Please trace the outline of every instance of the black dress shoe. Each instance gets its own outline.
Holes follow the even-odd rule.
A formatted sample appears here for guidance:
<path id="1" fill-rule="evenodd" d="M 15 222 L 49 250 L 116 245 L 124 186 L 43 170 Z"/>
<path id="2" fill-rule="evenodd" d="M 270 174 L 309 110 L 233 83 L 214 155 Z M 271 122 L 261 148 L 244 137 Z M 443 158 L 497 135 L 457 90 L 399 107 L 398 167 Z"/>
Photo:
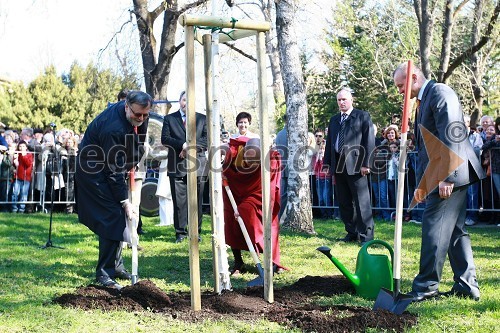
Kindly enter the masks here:
<path id="1" fill-rule="evenodd" d="M 120 271 L 117 271 L 115 274 L 115 278 L 118 278 L 126 280 L 130 280 L 132 277 L 132 276 L 128 271 L 124 270 Z"/>
<path id="2" fill-rule="evenodd" d="M 183 242 L 186 238 L 186 236 L 181 235 L 177 235 L 176 238 L 175 243 L 179 243 Z"/>
<path id="3" fill-rule="evenodd" d="M 357 242 L 357 237 L 349 234 L 348 234 L 343 238 L 336 239 L 339 241 L 348 242 Z"/>
<path id="4" fill-rule="evenodd" d="M 412 291 L 407 294 L 412 297 L 412 302 L 420 302 L 425 300 L 428 299 L 436 297 L 439 295 L 439 291 L 438 290 L 435 290 L 431 291 L 422 292 Z"/>
<path id="5" fill-rule="evenodd" d="M 99 284 L 105 287 L 112 288 L 119 290 L 123 288 L 121 285 L 114 280 L 112 279 L 108 276 L 98 276 L 96 279 L 98 283 Z"/>
<path id="6" fill-rule="evenodd" d="M 464 291 L 452 289 L 450 291 L 442 293 L 441 295 L 445 297 L 450 297 L 454 296 L 462 298 L 469 298 L 475 301 L 479 301 L 480 300 L 480 296 L 478 295 L 473 295 L 473 293 L 469 293 Z"/>

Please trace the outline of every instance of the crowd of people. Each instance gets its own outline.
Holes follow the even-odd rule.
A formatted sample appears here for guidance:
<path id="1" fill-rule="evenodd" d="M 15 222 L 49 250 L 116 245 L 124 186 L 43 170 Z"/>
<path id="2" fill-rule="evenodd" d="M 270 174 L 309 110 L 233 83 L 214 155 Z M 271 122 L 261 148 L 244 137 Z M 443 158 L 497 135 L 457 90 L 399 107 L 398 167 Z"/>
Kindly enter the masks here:
<path id="1" fill-rule="evenodd" d="M 54 208 L 61 212 L 73 213 L 75 209 L 75 190 L 74 171 L 80 136 L 67 127 L 56 131 L 55 126 L 50 126 L 44 130 L 26 127 L 19 131 L 9 128 L 4 124 L 0 124 L 0 208 L 1 212 L 30 213 L 48 208 L 42 206 L 42 202 L 49 202 L 53 199 L 57 204 Z"/>

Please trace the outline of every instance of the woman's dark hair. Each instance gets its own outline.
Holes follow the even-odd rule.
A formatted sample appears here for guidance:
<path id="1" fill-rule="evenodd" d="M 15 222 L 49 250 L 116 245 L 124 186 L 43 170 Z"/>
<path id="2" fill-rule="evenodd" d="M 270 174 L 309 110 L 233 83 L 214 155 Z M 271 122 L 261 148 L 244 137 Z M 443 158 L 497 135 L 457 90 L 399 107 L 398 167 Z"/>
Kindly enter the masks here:
<path id="1" fill-rule="evenodd" d="M 236 117 L 236 126 L 237 126 L 239 121 L 246 118 L 247 119 L 248 119 L 249 124 L 251 124 L 252 118 L 252 117 L 249 113 L 245 112 L 240 112 Z"/>

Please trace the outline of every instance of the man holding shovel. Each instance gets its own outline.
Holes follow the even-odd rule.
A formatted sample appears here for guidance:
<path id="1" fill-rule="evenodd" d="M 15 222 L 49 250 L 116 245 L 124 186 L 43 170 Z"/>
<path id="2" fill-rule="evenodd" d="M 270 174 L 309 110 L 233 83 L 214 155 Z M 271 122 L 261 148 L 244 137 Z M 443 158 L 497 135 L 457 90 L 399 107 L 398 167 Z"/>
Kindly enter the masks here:
<path id="1" fill-rule="evenodd" d="M 131 231 L 126 227 L 132 221 L 138 221 L 138 212 L 129 199 L 129 187 L 127 183 L 127 173 L 140 161 L 144 151 L 144 144 L 147 130 L 149 113 L 153 103 L 152 97 L 142 91 L 130 91 L 125 100 L 111 105 L 95 118 L 88 126 L 80 146 L 79 154 L 77 158 L 76 174 L 78 213 L 80 222 L 99 236 L 99 254 L 96 271 L 96 280 L 101 285 L 118 289 L 123 287 L 115 281 L 115 278 L 132 279 L 132 275 L 125 270 L 121 254 L 121 241 L 131 242 L 130 235 Z"/>
<path id="2" fill-rule="evenodd" d="M 454 274 L 454 285 L 447 295 L 456 295 L 478 300 L 480 295 L 469 235 L 464 228 L 466 213 L 467 188 L 472 183 L 484 178 L 484 173 L 468 138 L 462 110 L 458 97 L 454 91 L 447 85 L 428 80 L 417 66 L 413 66 L 410 88 L 412 98 L 417 98 L 417 112 L 415 118 L 416 149 L 418 150 L 417 178 L 419 182 L 410 208 L 425 200 L 426 206 L 423 214 L 420 265 L 419 272 L 413 282 L 411 294 L 413 301 L 422 301 L 439 295 L 438 287 L 441 279 L 444 262 L 447 254 Z M 405 87 L 408 63 L 403 63 L 393 72 L 394 82 L 401 95 L 405 93 Z"/>

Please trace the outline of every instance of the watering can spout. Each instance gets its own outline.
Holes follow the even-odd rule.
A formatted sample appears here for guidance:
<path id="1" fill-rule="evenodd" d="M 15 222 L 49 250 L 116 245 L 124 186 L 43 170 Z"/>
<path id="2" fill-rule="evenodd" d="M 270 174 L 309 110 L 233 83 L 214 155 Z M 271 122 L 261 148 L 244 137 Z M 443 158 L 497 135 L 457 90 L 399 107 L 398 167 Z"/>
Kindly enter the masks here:
<path id="1" fill-rule="evenodd" d="M 360 278 L 356 275 L 355 275 L 348 271 L 342 263 L 337 259 L 331 255 L 330 250 L 332 250 L 328 247 L 326 246 L 322 246 L 317 248 L 318 251 L 322 253 L 330 259 L 333 263 L 341 272 L 355 287 L 359 286 L 360 282 Z"/>

